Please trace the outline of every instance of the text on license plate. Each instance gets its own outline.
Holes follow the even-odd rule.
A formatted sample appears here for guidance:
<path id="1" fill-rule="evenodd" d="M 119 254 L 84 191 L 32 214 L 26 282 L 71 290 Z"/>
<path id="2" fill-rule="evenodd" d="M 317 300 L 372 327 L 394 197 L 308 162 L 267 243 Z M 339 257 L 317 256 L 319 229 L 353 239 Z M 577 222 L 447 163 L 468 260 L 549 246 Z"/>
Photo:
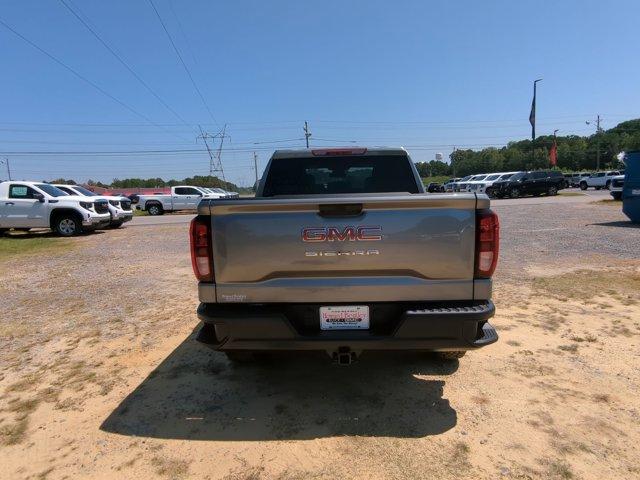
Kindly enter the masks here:
<path id="1" fill-rule="evenodd" d="M 326 307 L 320 307 L 320 326 L 321 330 L 341 329 L 369 329 L 369 306 L 328 306 Z"/>

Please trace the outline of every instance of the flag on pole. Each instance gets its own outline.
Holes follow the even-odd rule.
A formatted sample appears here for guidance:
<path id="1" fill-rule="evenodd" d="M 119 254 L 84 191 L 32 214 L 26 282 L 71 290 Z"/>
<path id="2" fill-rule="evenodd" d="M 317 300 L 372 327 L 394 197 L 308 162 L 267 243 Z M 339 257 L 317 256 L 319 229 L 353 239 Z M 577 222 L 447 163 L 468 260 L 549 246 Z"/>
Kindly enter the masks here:
<path id="1" fill-rule="evenodd" d="M 557 144 L 555 138 L 552 145 L 552 146 L 549 152 L 549 157 L 550 165 L 552 166 L 556 166 L 557 164 Z"/>
<path id="2" fill-rule="evenodd" d="M 531 109 L 529 119 L 532 129 L 532 140 L 535 140 L 535 133 L 536 101 L 536 87 L 534 82 L 534 92 Z"/>

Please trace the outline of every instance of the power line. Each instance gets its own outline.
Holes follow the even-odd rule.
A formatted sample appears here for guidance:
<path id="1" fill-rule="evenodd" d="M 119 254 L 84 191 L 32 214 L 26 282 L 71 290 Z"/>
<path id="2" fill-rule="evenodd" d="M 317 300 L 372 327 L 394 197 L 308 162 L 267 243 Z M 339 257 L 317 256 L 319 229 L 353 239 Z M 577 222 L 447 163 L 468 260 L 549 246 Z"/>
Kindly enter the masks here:
<path id="1" fill-rule="evenodd" d="M 197 85 L 189 69 L 183 59 L 175 43 L 166 26 L 155 5 L 152 0 L 148 0 L 164 30 L 174 50 L 178 57 L 190 80 L 199 97 L 209 114 L 215 124 L 218 125 L 218 123 L 215 118 L 205 99 Z"/>
<path id="2" fill-rule="evenodd" d="M 65 63 L 33 42 L 10 26 L 0 18 L 0 24 L 34 48 L 64 68 L 78 78 L 92 87 L 105 96 L 109 98 L 137 116 L 143 119 L 153 126 L 160 128 L 164 130 L 161 126 L 157 124 L 143 114 L 139 112 L 129 105 L 114 96 L 92 81 L 87 78 Z"/>
<path id="3" fill-rule="evenodd" d="M 138 80 L 138 82 L 142 85 L 168 110 L 185 125 L 188 126 L 190 125 L 154 91 L 133 69 L 118 53 L 114 51 L 100 35 L 82 18 L 67 4 L 65 0 L 59 0 L 66 9 L 85 26 L 94 37 Z"/>

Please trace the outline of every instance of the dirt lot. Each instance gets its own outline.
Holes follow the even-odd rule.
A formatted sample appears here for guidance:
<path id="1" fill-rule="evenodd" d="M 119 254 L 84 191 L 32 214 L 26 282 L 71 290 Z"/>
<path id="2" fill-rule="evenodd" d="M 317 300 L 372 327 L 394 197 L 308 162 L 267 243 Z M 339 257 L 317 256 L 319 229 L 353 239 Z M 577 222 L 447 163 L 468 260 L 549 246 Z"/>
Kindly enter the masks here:
<path id="1" fill-rule="evenodd" d="M 0 342 L 0 478 L 179 478 L 242 479 L 401 478 L 639 478 L 640 410 L 640 228 L 629 227 L 616 204 L 498 205 L 503 231 L 501 262 L 496 278 L 495 300 L 499 311 L 493 322 L 501 337 L 499 343 L 468 355 L 459 362 L 444 363 L 422 355 L 365 356 L 349 369 L 331 365 L 325 357 L 286 358 L 255 366 L 236 367 L 194 341 L 196 293 L 188 252 L 186 224 L 127 227 L 122 230 L 73 239 L 65 249 L 0 258 L 1 335 Z"/>

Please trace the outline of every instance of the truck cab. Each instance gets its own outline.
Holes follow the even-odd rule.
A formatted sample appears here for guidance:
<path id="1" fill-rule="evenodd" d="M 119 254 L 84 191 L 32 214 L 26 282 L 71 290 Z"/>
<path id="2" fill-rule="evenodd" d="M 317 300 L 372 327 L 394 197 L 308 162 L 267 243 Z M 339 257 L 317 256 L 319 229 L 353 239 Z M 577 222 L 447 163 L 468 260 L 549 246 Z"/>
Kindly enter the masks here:
<path id="1" fill-rule="evenodd" d="M 6 231 L 10 229 L 28 230 L 34 228 L 50 228 L 62 236 L 71 236 L 107 226 L 110 220 L 107 200 L 95 200 L 75 195 L 70 195 L 52 185 L 41 182 L 17 181 L 7 181 L 0 183 L 0 231 Z"/>

